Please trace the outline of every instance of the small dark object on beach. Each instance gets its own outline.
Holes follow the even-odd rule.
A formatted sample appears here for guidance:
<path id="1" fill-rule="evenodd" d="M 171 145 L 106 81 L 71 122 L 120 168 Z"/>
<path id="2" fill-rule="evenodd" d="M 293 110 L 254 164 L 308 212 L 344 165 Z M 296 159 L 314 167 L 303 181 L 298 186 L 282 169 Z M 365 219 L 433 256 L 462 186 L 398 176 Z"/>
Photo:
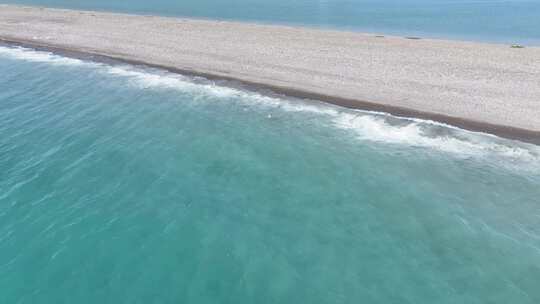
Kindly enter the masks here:
<path id="1" fill-rule="evenodd" d="M 382 35 L 375 35 L 376 38 L 383 38 L 386 36 Z"/>
<path id="2" fill-rule="evenodd" d="M 516 44 L 512 45 L 511 44 L 511 48 L 517 48 L 518 49 L 525 48 L 525 46 Z"/>
<path id="3" fill-rule="evenodd" d="M 419 40 L 423 38 L 417 37 L 411 36 L 413 37 L 405 37 L 405 39 L 415 40 Z"/>

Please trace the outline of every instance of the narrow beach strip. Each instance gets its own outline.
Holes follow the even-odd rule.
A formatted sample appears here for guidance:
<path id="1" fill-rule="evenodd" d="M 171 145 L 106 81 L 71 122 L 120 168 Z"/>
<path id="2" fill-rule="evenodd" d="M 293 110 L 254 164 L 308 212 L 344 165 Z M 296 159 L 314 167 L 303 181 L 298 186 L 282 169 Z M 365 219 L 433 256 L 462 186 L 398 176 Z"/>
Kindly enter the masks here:
<path id="1" fill-rule="evenodd" d="M 431 119 L 465 128 L 540 144 L 540 47 L 513 48 L 509 45 L 427 39 L 412 39 L 357 33 L 286 26 L 134 15 L 100 12 L 0 5 L 0 41 L 34 47 L 44 47 L 52 51 L 99 55 L 135 64 L 143 64 L 185 74 L 203 76 L 212 79 L 236 80 L 249 85 L 296 97 L 315 99 L 353 108 L 388 112 L 397 115 Z"/>

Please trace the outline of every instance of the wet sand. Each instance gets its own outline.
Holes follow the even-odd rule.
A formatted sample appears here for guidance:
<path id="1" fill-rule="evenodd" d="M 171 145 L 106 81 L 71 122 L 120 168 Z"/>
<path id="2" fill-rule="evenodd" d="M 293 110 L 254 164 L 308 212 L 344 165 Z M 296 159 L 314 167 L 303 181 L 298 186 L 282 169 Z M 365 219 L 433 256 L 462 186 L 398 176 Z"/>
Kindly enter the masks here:
<path id="1" fill-rule="evenodd" d="M 426 39 L 408 39 L 401 37 L 382 37 L 372 34 L 313 29 L 297 27 L 122 14 L 0 5 L 0 40 L 76 55 L 93 54 L 137 64 L 144 64 L 186 74 L 198 75 L 213 79 L 235 80 L 259 88 L 268 89 L 291 96 L 316 99 L 354 108 L 389 112 L 393 114 L 431 119 L 474 130 L 483 131 L 540 144 L 540 47 L 512 48 L 508 45 Z"/>

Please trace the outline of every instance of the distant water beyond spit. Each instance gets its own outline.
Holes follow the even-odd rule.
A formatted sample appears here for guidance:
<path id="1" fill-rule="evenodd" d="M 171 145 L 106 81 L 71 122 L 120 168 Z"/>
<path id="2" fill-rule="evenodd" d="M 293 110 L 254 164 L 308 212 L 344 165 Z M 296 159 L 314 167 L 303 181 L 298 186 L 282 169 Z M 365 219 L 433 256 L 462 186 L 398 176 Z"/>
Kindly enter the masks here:
<path id="1" fill-rule="evenodd" d="M 167 0 L 148 1 L 140 0 L 123 1 L 119 0 L 12 0 L 1 2 L 69 8 L 114 11 L 134 13 L 246 21 L 274 23 L 299 24 L 320 27 L 376 32 L 395 35 L 433 37 L 511 43 L 540 44 L 540 1 L 530 0 L 515 0 L 511 1 L 489 0 L 466 1 L 462 0 L 410 0 L 406 1 L 392 0 L 292 0 L 234 0 L 230 1 L 218 0 L 185 0 L 181 1 Z"/>

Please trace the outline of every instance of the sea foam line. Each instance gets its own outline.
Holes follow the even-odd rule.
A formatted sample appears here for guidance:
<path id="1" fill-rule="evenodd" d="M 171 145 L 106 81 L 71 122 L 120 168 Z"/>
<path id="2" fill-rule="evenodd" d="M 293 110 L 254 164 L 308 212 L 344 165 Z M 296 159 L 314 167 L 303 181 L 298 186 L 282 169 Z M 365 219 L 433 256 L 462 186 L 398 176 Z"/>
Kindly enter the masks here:
<path id="1" fill-rule="evenodd" d="M 0 46 L 0 56 L 33 62 L 47 63 L 57 65 L 72 65 L 79 66 L 83 65 L 90 66 L 95 66 L 95 63 L 83 61 L 78 59 L 60 56 L 54 54 L 50 52 L 38 51 L 32 49 L 21 47 L 12 47 Z"/>
<path id="2" fill-rule="evenodd" d="M 310 103 L 283 97 L 273 97 L 229 87 L 217 85 L 209 81 L 195 82 L 193 78 L 161 70 L 127 65 L 111 65 L 80 60 L 61 56 L 48 52 L 19 47 L 8 47 L 0 46 L 0 56 L 21 60 L 46 63 L 57 65 L 87 67 L 109 75 L 126 79 L 130 83 L 138 88 L 173 89 L 185 93 L 208 96 L 215 100 L 223 100 L 233 98 L 250 106 L 256 105 L 291 112 L 299 112 L 312 114 L 329 119 L 331 125 L 340 129 L 350 131 L 359 139 L 366 141 L 403 145 L 432 149 L 467 157 L 472 156 L 497 156 L 514 162 L 527 163 L 529 167 L 540 169 L 540 146 L 500 138 L 494 135 L 464 130 L 456 127 L 433 121 L 414 118 L 406 118 L 394 116 L 387 113 L 346 109 L 332 105 Z"/>

